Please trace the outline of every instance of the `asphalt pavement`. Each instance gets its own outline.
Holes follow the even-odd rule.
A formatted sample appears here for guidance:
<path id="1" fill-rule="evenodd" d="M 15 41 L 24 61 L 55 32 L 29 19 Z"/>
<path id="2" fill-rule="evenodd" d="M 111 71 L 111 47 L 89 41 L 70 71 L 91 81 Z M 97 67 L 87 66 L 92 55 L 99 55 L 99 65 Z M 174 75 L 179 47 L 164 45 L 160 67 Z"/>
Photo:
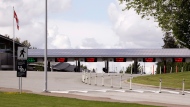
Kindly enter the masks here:
<path id="1" fill-rule="evenodd" d="M 159 92 L 159 88 L 157 87 L 152 87 L 141 85 L 136 85 L 132 84 L 130 88 L 130 83 L 129 83 L 125 81 L 131 77 L 131 75 L 129 74 L 122 75 L 122 79 L 120 74 L 114 73 L 106 74 L 102 75 L 101 73 L 96 74 L 94 73 L 90 74 L 86 74 L 88 79 L 82 82 L 82 77 L 83 73 L 67 72 L 48 72 L 47 90 L 52 93 L 66 93 L 78 95 L 97 97 L 104 97 L 122 101 L 133 102 L 144 102 L 161 103 L 170 104 L 171 107 L 175 106 L 173 105 L 180 106 L 190 106 L 190 93 L 189 91 L 185 91 L 185 95 L 182 95 L 181 90 L 163 89 L 162 89 L 160 94 Z M 44 72 L 36 71 L 29 71 L 27 72 L 27 76 L 26 78 L 22 77 L 22 89 L 25 90 L 29 90 L 35 93 L 42 93 L 45 88 L 45 78 L 44 80 L 45 75 Z M 16 71 L 0 71 L 0 87 L 12 88 L 17 89 L 19 88 L 19 79 L 16 75 Z M 133 73 L 132 77 L 139 76 L 144 76 L 139 74 L 134 75 Z M 103 78 L 104 82 L 102 84 L 102 80 Z M 132 90 L 129 89 L 132 88 Z"/>

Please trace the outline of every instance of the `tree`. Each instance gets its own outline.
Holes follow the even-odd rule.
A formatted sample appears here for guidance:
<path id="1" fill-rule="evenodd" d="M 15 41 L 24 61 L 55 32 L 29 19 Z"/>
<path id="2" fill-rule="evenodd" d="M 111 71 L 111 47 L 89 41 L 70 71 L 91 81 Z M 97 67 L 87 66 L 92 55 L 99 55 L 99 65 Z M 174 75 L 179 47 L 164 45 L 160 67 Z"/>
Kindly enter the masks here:
<path id="1" fill-rule="evenodd" d="M 137 64 L 137 72 L 134 71 L 135 65 L 134 67 L 134 62 L 131 66 L 131 63 L 128 67 L 127 66 L 126 73 L 131 73 L 131 68 L 132 66 L 132 73 L 138 73 L 139 72 L 141 68 L 140 63 Z"/>
<path id="2" fill-rule="evenodd" d="M 166 62 L 166 60 L 161 61 L 163 62 L 158 62 L 157 65 L 157 73 L 161 72 L 160 71 L 160 67 L 161 67 L 161 71 L 164 72 L 164 65 L 165 67 L 166 73 L 175 72 L 176 70 L 176 66 L 178 67 L 178 71 L 181 71 L 181 68 L 184 67 L 184 70 L 190 70 L 187 68 L 186 67 L 188 63 L 182 63 L 170 62 Z M 165 44 L 161 47 L 164 48 L 184 48 L 182 47 L 181 47 L 179 43 L 176 41 L 174 37 L 173 37 L 171 32 L 166 32 L 163 39 L 164 43 Z"/>
<path id="3" fill-rule="evenodd" d="M 118 0 L 122 3 L 125 3 L 127 7 L 122 10 L 128 10 L 132 8 L 139 14 L 140 14 L 142 18 L 147 17 L 153 17 L 158 23 L 164 32 L 171 31 L 173 35 L 180 44 L 185 47 L 190 48 L 190 28 L 189 30 L 190 24 L 190 1 L 188 0 Z"/>
<path id="4" fill-rule="evenodd" d="M 22 44 L 27 47 L 30 48 L 31 46 L 30 42 L 27 41 L 29 40 L 25 40 L 20 44 Z"/>
<path id="5" fill-rule="evenodd" d="M 162 48 L 179 48 L 179 46 L 177 42 L 173 36 L 172 37 L 171 32 L 166 32 L 164 36 L 164 38 L 162 38 L 164 42 L 164 46 L 163 44 Z"/>
<path id="6" fill-rule="evenodd" d="M 17 38 L 16 36 L 15 41 L 20 43 L 20 38 Z"/>
<path id="7" fill-rule="evenodd" d="M 87 66 L 82 64 L 82 65 L 79 66 L 84 69 L 88 69 Z"/>
<path id="8" fill-rule="evenodd" d="M 11 37 L 7 34 L 3 35 L 8 38 L 9 38 Z"/>

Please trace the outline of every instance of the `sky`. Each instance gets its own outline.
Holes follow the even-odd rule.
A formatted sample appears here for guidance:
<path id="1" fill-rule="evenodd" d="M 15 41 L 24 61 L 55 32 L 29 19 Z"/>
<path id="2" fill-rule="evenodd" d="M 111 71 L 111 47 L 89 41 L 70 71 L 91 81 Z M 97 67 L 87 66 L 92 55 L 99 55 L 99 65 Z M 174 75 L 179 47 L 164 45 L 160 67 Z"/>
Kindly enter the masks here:
<path id="1" fill-rule="evenodd" d="M 159 27 L 157 22 L 150 18 L 150 20 L 145 19 L 141 19 L 141 16 L 137 15 L 134 10 L 130 10 L 122 11 L 125 6 L 124 4 L 119 4 L 118 0 L 47 0 L 48 2 L 48 49 L 112 49 L 160 49 L 163 44 L 163 33 Z M 28 40 L 31 43 L 32 47 L 36 47 L 39 49 L 44 49 L 45 45 L 44 42 L 45 38 L 45 0 L 0 0 L 0 34 L 4 35 L 6 34 L 13 38 L 13 26 L 15 30 L 15 37 L 20 38 L 20 41 Z M 13 6 L 19 20 L 19 30 L 16 29 L 16 24 L 14 19 L 14 27 L 13 24 Z M 113 64 L 113 63 L 109 65 L 113 66 L 118 66 L 118 70 L 133 62 L 126 62 L 128 63 Z M 85 64 L 90 66 L 90 68 L 95 68 L 98 66 L 104 66 L 104 63 L 98 63 L 94 64 Z M 149 68 L 152 67 L 152 64 L 146 64 Z"/>

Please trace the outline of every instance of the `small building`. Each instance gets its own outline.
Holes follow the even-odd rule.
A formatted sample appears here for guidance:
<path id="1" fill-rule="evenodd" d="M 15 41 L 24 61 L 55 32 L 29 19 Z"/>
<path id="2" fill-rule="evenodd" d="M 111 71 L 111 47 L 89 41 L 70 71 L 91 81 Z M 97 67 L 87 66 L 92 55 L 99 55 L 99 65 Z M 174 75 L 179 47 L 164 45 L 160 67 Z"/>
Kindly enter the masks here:
<path id="1" fill-rule="evenodd" d="M 0 70 L 13 70 L 13 39 L 10 38 L 2 35 L 0 33 Z M 15 67 L 16 67 L 17 51 L 18 47 L 21 46 L 25 46 L 20 43 L 16 41 L 14 42 L 15 44 L 15 53 L 14 51 L 15 55 Z"/>

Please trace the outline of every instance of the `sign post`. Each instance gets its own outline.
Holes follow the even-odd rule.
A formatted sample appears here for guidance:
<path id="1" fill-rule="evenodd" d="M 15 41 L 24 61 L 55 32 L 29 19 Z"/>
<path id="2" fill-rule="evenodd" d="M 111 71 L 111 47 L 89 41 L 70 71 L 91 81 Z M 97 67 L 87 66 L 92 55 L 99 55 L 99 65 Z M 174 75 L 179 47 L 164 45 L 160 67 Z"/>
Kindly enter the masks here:
<path id="1" fill-rule="evenodd" d="M 28 48 L 26 47 L 18 47 L 17 56 L 17 77 L 19 77 L 19 85 L 20 93 L 22 93 L 22 77 L 27 77 L 27 62 L 28 52 Z"/>

